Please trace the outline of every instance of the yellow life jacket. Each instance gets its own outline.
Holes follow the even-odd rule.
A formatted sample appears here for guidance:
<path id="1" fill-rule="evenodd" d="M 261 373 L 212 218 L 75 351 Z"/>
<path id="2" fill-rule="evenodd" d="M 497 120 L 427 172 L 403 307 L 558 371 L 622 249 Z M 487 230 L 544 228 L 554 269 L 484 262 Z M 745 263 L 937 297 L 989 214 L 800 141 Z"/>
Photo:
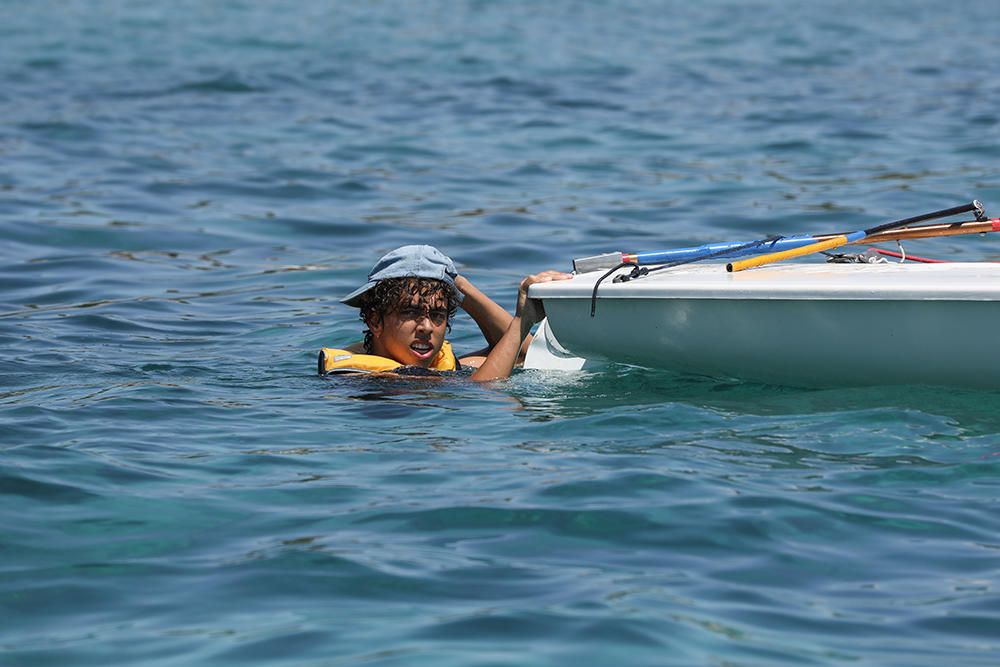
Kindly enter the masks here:
<path id="1" fill-rule="evenodd" d="M 371 373 L 390 372 L 399 368 L 404 365 L 389 358 L 376 355 L 353 353 L 343 349 L 333 348 L 322 348 L 319 353 L 318 362 L 318 373 L 322 375 L 338 373 Z M 458 369 L 459 365 L 449 342 L 445 342 L 429 368 L 439 371 L 452 371 Z"/>

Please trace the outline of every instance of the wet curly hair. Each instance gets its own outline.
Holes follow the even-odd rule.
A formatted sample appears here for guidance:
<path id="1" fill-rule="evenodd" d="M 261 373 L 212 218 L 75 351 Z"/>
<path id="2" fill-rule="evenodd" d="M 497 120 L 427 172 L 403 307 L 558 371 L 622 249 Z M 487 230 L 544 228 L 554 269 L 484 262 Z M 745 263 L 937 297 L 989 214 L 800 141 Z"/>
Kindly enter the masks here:
<path id="1" fill-rule="evenodd" d="M 385 315 L 396 310 L 405 304 L 409 304 L 415 296 L 422 302 L 439 299 L 445 300 L 448 316 L 447 332 L 451 327 L 451 320 L 455 314 L 459 305 L 458 298 L 451 286 L 443 280 L 418 277 L 404 277 L 381 280 L 363 295 L 360 304 L 360 319 L 367 325 L 373 321 L 381 323 Z M 364 329 L 364 349 L 367 354 L 372 354 L 373 335 L 370 329 Z"/>

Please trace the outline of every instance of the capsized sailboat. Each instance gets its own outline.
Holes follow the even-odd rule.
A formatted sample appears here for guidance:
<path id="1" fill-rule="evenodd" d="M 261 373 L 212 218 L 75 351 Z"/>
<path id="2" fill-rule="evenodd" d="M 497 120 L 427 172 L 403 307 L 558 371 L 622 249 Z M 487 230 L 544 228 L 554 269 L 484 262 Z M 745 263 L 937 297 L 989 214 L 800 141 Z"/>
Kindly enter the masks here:
<path id="1" fill-rule="evenodd" d="M 980 262 L 908 263 L 779 263 L 737 272 L 728 271 L 724 260 L 711 263 L 663 263 L 644 273 L 637 263 L 624 261 L 606 271 L 607 265 L 576 275 L 573 279 L 532 285 L 528 296 L 542 299 L 547 317 L 527 355 L 525 368 L 579 368 L 602 360 L 689 373 L 799 386 L 923 384 L 1000 388 L 1000 347 L 990 339 L 1000 332 L 1000 263 Z M 975 232 L 1000 231 L 1000 219 L 986 220 L 979 207 L 976 220 L 936 228 L 978 224 Z"/>

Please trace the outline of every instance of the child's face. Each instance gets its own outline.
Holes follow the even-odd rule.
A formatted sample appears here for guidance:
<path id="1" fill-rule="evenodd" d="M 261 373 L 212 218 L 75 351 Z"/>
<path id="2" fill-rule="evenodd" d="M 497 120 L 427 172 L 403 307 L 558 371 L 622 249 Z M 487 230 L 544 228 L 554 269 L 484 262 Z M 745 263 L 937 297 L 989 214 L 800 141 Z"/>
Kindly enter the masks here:
<path id="1" fill-rule="evenodd" d="M 373 337 L 372 350 L 374 354 L 392 359 L 404 365 L 411 365 L 429 368 L 439 352 L 443 344 L 448 321 L 447 301 L 441 298 L 425 298 L 416 295 L 404 297 L 402 302 L 395 308 L 383 315 L 381 322 L 368 322 Z"/>

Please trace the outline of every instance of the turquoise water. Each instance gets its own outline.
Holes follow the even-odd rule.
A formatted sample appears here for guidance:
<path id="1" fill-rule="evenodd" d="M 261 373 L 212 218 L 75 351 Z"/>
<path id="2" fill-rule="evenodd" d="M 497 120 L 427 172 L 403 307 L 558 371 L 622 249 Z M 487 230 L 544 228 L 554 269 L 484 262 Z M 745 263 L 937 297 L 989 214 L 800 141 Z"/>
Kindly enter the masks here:
<path id="1" fill-rule="evenodd" d="M 858 228 L 980 198 L 994 216 L 1000 205 L 1000 16 L 984 1 L 622 2 L 172 2 L 0 2 L 0 482 L 0 665 L 994 665 L 1000 662 L 1000 392 L 905 388 L 801 390 L 613 367 L 579 374 L 524 372 L 488 387 L 457 380 L 322 379 L 313 374 L 317 348 L 356 339 L 362 326 L 336 299 L 358 285 L 378 254 L 404 243 L 434 243 L 478 285 L 509 308 L 522 275 L 609 250 L 643 250 L 771 234 Z M 910 252 L 945 258 L 999 259 L 994 239 L 953 238 L 912 244 Z M 460 351 L 480 346 L 474 323 L 459 317 L 450 337 Z M 963 345 L 992 345 L 993 332 L 970 332 Z"/>

